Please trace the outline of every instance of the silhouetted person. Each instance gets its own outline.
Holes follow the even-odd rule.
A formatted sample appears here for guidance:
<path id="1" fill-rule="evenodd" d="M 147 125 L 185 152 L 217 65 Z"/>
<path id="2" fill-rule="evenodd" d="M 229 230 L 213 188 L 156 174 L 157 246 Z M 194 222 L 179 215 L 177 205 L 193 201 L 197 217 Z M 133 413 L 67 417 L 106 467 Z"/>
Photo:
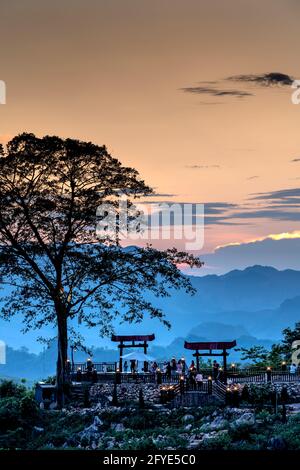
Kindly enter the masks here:
<path id="1" fill-rule="evenodd" d="M 196 377 L 197 371 L 195 367 L 191 369 L 190 368 L 189 375 L 189 383 L 191 391 L 196 389 Z"/>
<path id="2" fill-rule="evenodd" d="M 136 367 L 136 361 L 134 360 L 130 360 L 130 365 L 131 373 L 135 373 Z"/>
<path id="3" fill-rule="evenodd" d="M 215 359 L 213 362 L 213 379 L 216 380 L 218 379 L 219 371 L 219 367 L 220 367 L 218 362 Z"/>
<path id="4" fill-rule="evenodd" d="M 166 366 L 166 376 L 169 381 L 171 379 L 172 369 L 170 362 L 168 362 Z"/>

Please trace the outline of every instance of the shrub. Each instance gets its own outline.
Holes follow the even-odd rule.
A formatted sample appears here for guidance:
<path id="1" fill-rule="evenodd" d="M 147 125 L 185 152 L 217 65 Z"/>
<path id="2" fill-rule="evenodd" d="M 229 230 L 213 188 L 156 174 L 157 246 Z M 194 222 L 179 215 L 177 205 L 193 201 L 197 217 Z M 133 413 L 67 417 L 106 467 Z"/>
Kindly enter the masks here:
<path id="1" fill-rule="evenodd" d="M 22 385 L 18 385 L 18 384 L 11 380 L 1 380 L 0 383 L 0 398 L 15 397 L 21 397 L 25 395 L 26 393 L 26 387 Z"/>
<path id="2" fill-rule="evenodd" d="M 25 418 L 32 418 L 36 416 L 38 412 L 37 404 L 33 397 L 29 396 L 31 395 L 26 395 L 21 399 L 20 404 L 20 412 L 22 417 Z"/>
<path id="3" fill-rule="evenodd" d="M 226 450 L 230 448 L 231 440 L 229 435 L 227 434 L 223 434 L 219 436 L 216 436 L 218 437 L 203 440 L 199 445 L 199 449 L 202 450 L 212 451 L 219 450 Z"/>
<path id="4" fill-rule="evenodd" d="M 0 399 L 0 431 L 5 432 L 9 429 L 15 429 L 19 426 L 20 420 L 19 404 L 19 400 L 14 397 L 9 397 Z"/>

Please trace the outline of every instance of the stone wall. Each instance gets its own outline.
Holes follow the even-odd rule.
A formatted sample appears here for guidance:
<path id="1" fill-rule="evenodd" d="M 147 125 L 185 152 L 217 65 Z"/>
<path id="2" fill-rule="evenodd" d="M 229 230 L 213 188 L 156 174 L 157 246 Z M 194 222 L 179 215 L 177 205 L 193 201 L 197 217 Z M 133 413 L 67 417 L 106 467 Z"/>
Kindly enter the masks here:
<path id="1" fill-rule="evenodd" d="M 160 396 L 160 386 L 152 383 L 146 384 L 125 383 L 117 385 L 117 394 L 119 402 L 126 401 L 133 402 L 137 402 L 139 398 L 140 389 L 142 388 L 145 403 L 158 403 Z M 106 401 L 111 402 L 113 394 L 114 384 L 96 384 L 91 387 L 90 394 L 90 398 L 92 403 L 96 403 Z"/>

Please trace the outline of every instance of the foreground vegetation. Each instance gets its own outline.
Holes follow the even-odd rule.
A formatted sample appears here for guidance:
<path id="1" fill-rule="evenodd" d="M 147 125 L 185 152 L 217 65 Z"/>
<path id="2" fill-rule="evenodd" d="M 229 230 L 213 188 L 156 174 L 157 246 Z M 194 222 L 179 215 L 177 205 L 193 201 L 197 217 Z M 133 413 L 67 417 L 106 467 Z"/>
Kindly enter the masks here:
<path id="1" fill-rule="evenodd" d="M 300 413 L 285 417 L 280 406 L 277 414 L 271 405 L 255 404 L 252 408 L 245 404 L 240 409 L 225 407 L 209 407 L 169 410 L 162 407 L 142 408 L 132 404 L 117 408 L 66 409 L 61 411 L 45 411 L 38 408 L 31 392 L 21 385 L 8 381 L 3 381 L 0 386 L 0 449 L 24 449 L 28 450 L 43 449 L 139 449 L 195 449 L 212 450 L 216 449 L 235 450 L 300 450 Z"/>

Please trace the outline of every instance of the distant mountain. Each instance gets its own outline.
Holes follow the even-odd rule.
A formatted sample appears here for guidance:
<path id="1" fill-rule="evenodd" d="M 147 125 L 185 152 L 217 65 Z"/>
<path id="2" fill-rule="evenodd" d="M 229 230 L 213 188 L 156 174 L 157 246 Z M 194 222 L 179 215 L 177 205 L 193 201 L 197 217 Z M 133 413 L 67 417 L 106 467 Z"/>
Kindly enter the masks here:
<path id="1" fill-rule="evenodd" d="M 159 321 L 147 318 L 140 324 L 115 324 L 116 331 L 121 334 L 128 333 L 156 333 L 155 343 L 164 347 L 172 342 L 176 337 L 185 337 L 200 324 L 210 323 L 212 329 L 212 323 L 224 324 L 214 329 L 214 335 L 221 334 L 226 325 L 231 325 L 233 336 L 254 336 L 258 338 L 267 338 L 271 340 L 279 338 L 283 328 L 293 325 L 300 317 L 300 271 L 288 270 L 280 271 L 271 267 L 253 266 L 242 270 L 235 270 L 221 276 L 211 275 L 200 277 L 190 277 L 192 284 L 197 290 L 195 295 L 191 296 L 181 291 L 171 291 L 171 296 L 166 298 L 156 298 L 146 293 L 146 298 L 162 309 L 173 326 L 170 331 L 163 327 Z M 15 317 L 8 323 L 0 319 L 1 338 L 10 346 L 16 348 L 26 346 L 32 351 L 37 352 L 41 350 L 41 346 L 36 341 L 37 337 L 42 336 L 49 338 L 55 336 L 55 330 L 49 327 L 39 331 L 34 331 L 24 335 L 20 334 L 21 324 L 21 317 Z M 94 346 L 112 347 L 110 340 L 99 338 L 97 329 L 88 329 L 76 323 L 75 325 L 85 337 L 88 346 Z M 201 336 L 205 336 L 207 332 L 195 331 Z M 5 291 L 0 291 L 0 295 L 5 295 Z"/>
<path id="2" fill-rule="evenodd" d="M 279 338 L 283 328 L 294 324 L 300 317 L 300 272 L 291 270 L 279 271 L 271 267 L 253 266 L 242 271 L 235 270 L 221 276 L 213 275 L 201 277 L 191 277 L 192 284 L 197 290 L 197 294 L 191 297 L 179 291 L 174 292 L 170 298 L 162 299 L 151 299 L 155 304 L 160 306 L 166 313 L 172 324 L 172 334 L 186 335 L 192 327 L 204 322 L 215 322 L 244 327 L 253 335 L 262 338 Z"/>
<path id="3" fill-rule="evenodd" d="M 238 337 L 250 335 L 244 326 L 240 325 L 233 325 L 221 323 L 213 322 L 205 322 L 192 328 L 190 332 L 188 333 L 188 337 L 194 336 L 195 337 L 204 337 L 208 340 L 214 341 L 217 339 L 220 341 L 230 341 Z"/>
<path id="4" fill-rule="evenodd" d="M 198 291 L 199 302 L 198 307 L 207 311 L 214 311 L 239 310 L 252 311 L 278 307 L 285 300 L 300 295 L 300 272 L 292 270 L 279 271 L 272 267 L 255 266 L 249 267 L 242 271 L 235 270 L 221 276 L 212 275 L 194 278 L 192 280 L 194 286 Z"/>

